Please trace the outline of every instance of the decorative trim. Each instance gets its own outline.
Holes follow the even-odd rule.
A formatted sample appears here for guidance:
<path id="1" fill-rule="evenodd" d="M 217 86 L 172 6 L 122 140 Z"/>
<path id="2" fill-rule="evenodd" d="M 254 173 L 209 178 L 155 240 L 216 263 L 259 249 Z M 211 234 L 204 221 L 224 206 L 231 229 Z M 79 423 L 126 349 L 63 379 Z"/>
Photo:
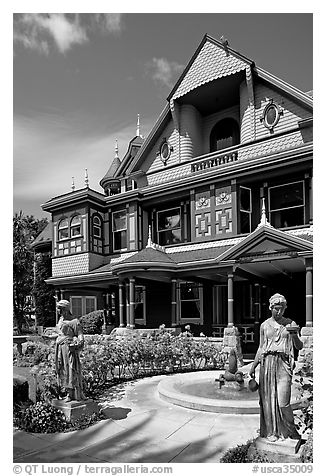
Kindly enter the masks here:
<path id="1" fill-rule="evenodd" d="M 282 108 L 277 104 L 274 103 L 273 99 L 270 99 L 267 104 L 266 104 L 260 120 L 267 129 L 272 133 L 274 132 L 274 128 L 277 124 L 279 121 L 281 115 L 282 117 L 284 113 Z M 267 119 L 268 112 L 273 109 L 275 112 L 275 118 L 273 122 L 269 123 Z"/>
<path id="2" fill-rule="evenodd" d="M 161 141 L 159 149 L 157 153 L 157 157 L 159 157 L 162 162 L 165 167 L 168 161 L 170 157 L 172 152 L 173 152 L 173 148 L 165 137 Z"/>

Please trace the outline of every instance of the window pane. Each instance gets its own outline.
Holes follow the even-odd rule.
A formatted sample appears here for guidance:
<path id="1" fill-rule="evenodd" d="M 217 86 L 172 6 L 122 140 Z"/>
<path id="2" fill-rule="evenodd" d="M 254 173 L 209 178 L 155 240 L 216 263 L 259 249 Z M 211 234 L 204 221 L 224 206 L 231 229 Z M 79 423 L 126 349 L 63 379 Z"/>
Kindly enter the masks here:
<path id="1" fill-rule="evenodd" d="M 93 223 L 100 226 L 101 224 L 100 218 L 98 216 L 94 216 L 93 219 Z"/>
<path id="2" fill-rule="evenodd" d="M 74 216 L 72 220 L 71 219 L 71 223 L 72 227 L 73 225 L 77 225 L 81 223 L 81 217 L 79 216 Z"/>
<path id="3" fill-rule="evenodd" d="M 273 105 L 267 109 L 266 116 L 266 118 L 265 119 L 267 124 L 271 126 L 274 125 L 275 121 L 277 117 L 276 107 Z"/>
<path id="4" fill-rule="evenodd" d="M 81 235 L 81 226 L 79 225 L 77 226 L 75 226 L 71 228 L 71 234 L 72 238 L 74 236 Z"/>
<path id="5" fill-rule="evenodd" d="M 68 226 L 68 220 L 66 219 L 64 219 L 60 221 L 59 226 L 60 230 L 62 228 L 67 228 Z"/>
<path id="6" fill-rule="evenodd" d="M 101 228 L 98 226 L 94 225 L 93 228 L 93 236 L 95 237 L 99 237 L 100 239 L 101 235 Z"/>
<path id="7" fill-rule="evenodd" d="M 163 245 L 167 245 L 179 243 L 181 242 L 181 230 L 179 229 L 174 229 L 176 230 L 163 231 L 158 233 L 158 244 Z"/>
<path id="8" fill-rule="evenodd" d="M 68 238 L 69 234 L 68 232 L 68 228 L 60 230 L 59 231 L 58 237 L 60 241 L 62 239 Z"/>
<path id="9" fill-rule="evenodd" d="M 114 250 L 118 250 L 127 248 L 127 232 L 125 231 L 117 231 L 119 232 L 114 232 Z"/>
<path id="10" fill-rule="evenodd" d="M 190 300 L 199 299 L 199 288 L 197 284 L 191 283 L 181 283 L 180 286 L 180 296 L 181 300 Z"/>
<path id="11" fill-rule="evenodd" d="M 296 182 L 296 183 L 280 186 L 270 188 L 270 211 L 291 207 L 297 206 L 301 206 L 304 204 L 303 183 L 301 182 Z"/>
<path id="12" fill-rule="evenodd" d="M 122 212 L 117 212 L 113 214 L 113 230 L 116 231 L 123 230 L 127 228 L 126 217 L 126 212 L 124 211 L 120 211 Z"/>
<path id="13" fill-rule="evenodd" d="M 251 190 L 246 188 L 240 187 L 240 208 L 242 211 L 246 211 L 251 212 Z"/>
<path id="14" fill-rule="evenodd" d="M 181 318 L 184 320 L 196 319 L 200 319 L 200 308 L 199 301 L 182 301 L 181 304 Z"/>
<path id="15" fill-rule="evenodd" d="M 181 209 L 177 208 L 176 209 L 160 212 L 159 211 L 157 215 L 158 217 L 158 230 L 164 230 L 169 229 L 176 228 L 180 227 L 180 210 Z"/>
<path id="16" fill-rule="evenodd" d="M 250 214 L 245 212 L 240 212 L 240 232 L 243 233 L 250 233 L 251 229 L 250 224 Z"/>
<path id="17" fill-rule="evenodd" d="M 95 310 L 95 298 L 86 298 L 86 314 L 87 314 Z"/>
<path id="18" fill-rule="evenodd" d="M 282 228 L 294 226 L 303 225 L 304 223 L 304 207 L 299 207 L 297 208 L 287 209 L 271 213 L 271 224 L 276 228 Z"/>
<path id="19" fill-rule="evenodd" d="M 72 313 L 75 318 L 77 317 L 81 317 L 82 315 L 82 298 L 76 297 L 71 297 L 71 305 Z"/>

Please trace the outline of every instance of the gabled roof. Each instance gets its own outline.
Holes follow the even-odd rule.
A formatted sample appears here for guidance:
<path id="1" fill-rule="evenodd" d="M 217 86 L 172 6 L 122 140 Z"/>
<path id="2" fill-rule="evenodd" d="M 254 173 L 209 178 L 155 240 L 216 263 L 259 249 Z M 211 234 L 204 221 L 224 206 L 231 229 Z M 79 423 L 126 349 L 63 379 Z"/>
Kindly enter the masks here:
<path id="1" fill-rule="evenodd" d="M 171 116 L 171 111 L 169 105 L 170 101 L 176 99 L 201 86 L 211 81 L 234 74 L 245 69 L 250 68 L 253 74 L 271 86 L 282 91 L 295 100 L 312 110 L 313 104 L 312 97 L 307 93 L 303 92 L 281 79 L 255 65 L 252 60 L 206 34 L 199 45 L 168 97 L 169 103 L 165 106 L 147 138 L 132 161 L 128 162 L 128 172 L 131 173 L 139 168 L 143 157 L 157 139 L 162 131 L 163 127 Z M 120 168 L 124 168 L 124 160 Z"/>
<path id="2" fill-rule="evenodd" d="M 131 161 L 132 161 L 137 154 L 142 145 L 144 141 L 144 138 L 140 136 L 135 136 L 129 143 L 127 151 L 118 168 L 115 175 L 118 176 L 123 175 Z M 133 148 L 138 150 L 135 153 L 133 150 Z"/>
<path id="3" fill-rule="evenodd" d="M 267 225 L 260 226 L 240 242 L 229 249 L 219 256 L 219 261 L 237 260 L 243 256 L 246 256 L 255 254 L 263 257 L 265 254 L 295 252 L 312 252 L 313 246 L 311 242 L 297 236 L 285 232 L 275 228 L 268 224 Z"/>
<path id="4" fill-rule="evenodd" d="M 50 221 L 42 231 L 35 239 L 31 244 L 31 248 L 35 250 L 43 248 L 48 247 L 51 249 L 52 241 L 52 226 L 54 225 Z"/>
<path id="5" fill-rule="evenodd" d="M 186 94 L 190 91 L 200 86 L 216 79 L 234 74 L 254 64 L 253 61 L 237 52 L 228 46 L 225 46 L 220 42 L 211 37 L 206 34 L 194 54 L 169 95 L 168 100 L 175 99 Z"/>

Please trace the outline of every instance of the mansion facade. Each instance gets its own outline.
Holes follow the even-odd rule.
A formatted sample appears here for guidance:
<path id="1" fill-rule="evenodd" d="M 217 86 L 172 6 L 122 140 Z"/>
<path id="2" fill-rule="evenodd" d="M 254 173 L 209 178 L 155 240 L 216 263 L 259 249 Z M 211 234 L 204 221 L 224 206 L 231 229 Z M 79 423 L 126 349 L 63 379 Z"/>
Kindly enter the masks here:
<path id="1" fill-rule="evenodd" d="M 164 323 L 168 327 L 183 327 L 189 323 L 195 334 L 222 337 L 225 329 L 237 327 L 242 335 L 243 345 L 253 351 L 257 346 L 257 328 L 269 316 L 268 299 L 275 291 L 284 294 L 289 302 L 286 314 L 301 326 L 312 327 L 312 170 L 313 166 L 312 97 L 256 66 L 254 62 L 223 43 L 206 35 L 167 98 L 167 103 L 146 139 L 137 132 L 122 160 L 116 155 L 107 173 L 100 181 L 103 193 L 92 190 L 86 181 L 85 187 L 51 199 L 41 207 L 51 214 L 51 222 L 33 245 L 36 250 L 52 243 L 52 276 L 46 281 L 54 287 L 57 299 L 70 299 L 73 314 L 77 317 L 99 309 L 106 309 L 107 320 L 118 327 L 154 328 Z"/>

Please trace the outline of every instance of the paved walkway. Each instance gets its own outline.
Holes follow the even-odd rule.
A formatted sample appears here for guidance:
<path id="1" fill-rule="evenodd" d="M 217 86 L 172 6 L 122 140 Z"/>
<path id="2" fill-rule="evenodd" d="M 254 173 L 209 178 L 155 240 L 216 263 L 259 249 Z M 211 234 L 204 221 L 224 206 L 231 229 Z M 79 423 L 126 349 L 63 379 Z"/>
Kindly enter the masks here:
<path id="1" fill-rule="evenodd" d="M 157 386 L 160 380 L 169 377 L 165 376 L 156 376 L 120 385 L 120 392 L 106 402 L 105 411 L 106 419 L 84 430 L 57 434 L 31 434 L 21 431 L 14 432 L 14 462 L 19 463 L 104 463 L 216 463 L 227 449 L 246 442 L 250 438 L 256 437 L 259 424 L 259 415 L 231 415 L 210 413 L 178 407 L 161 400 L 157 392 Z"/>

